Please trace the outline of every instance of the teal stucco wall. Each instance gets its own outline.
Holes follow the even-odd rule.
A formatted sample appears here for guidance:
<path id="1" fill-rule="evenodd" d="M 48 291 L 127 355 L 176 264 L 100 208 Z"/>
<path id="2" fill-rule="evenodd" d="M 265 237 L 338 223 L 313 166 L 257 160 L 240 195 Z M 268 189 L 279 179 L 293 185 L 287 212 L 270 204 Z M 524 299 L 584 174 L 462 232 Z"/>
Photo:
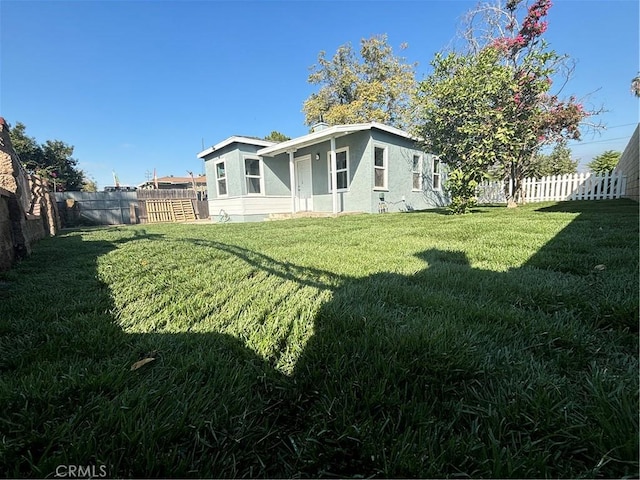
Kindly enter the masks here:
<path id="1" fill-rule="evenodd" d="M 368 146 L 367 155 L 370 163 L 371 187 L 371 212 L 377 212 L 380 201 L 380 194 L 383 193 L 387 209 L 391 212 L 395 211 L 418 210 L 439 207 L 447 204 L 448 200 L 442 188 L 444 180 L 444 173 L 440 174 L 440 189 L 433 189 L 433 173 L 434 155 L 422 151 L 416 143 L 409 139 L 402 138 L 380 130 L 372 129 L 371 141 Z M 374 189 L 373 157 L 375 146 L 387 147 L 388 173 L 387 189 Z M 415 154 L 422 158 L 422 184 L 420 190 L 413 190 L 413 158 Z"/>
<path id="2" fill-rule="evenodd" d="M 207 181 L 207 189 L 209 200 L 218 198 L 216 182 L 215 166 L 219 161 L 224 160 L 227 180 L 227 197 L 234 196 L 240 196 L 242 193 L 242 183 L 244 176 L 240 174 L 240 151 L 238 148 L 239 144 L 231 144 L 218 151 L 214 152 L 205 158 L 205 173 Z"/>
<path id="3" fill-rule="evenodd" d="M 289 160 L 287 153 L 274 157 L 263 157 L 264 164 L 263 167 L 264 173 L 265 195 L 283 195 L 288 196 L 291 194 L 290 185 Z"/>
<path id="4" fill-rule="evenodd" d="M 348 148 L 349 177 L 349 188 L 337 194 L 339 212 L 362 212 L 377 213 L 381 204 L 381 195 L 384 195 L 384 204 L 389 212 L 427 209 L 445 205 L 449 201 L 442 189 L 433 189 L 433 168 L 434 156 L 423 152 L 412 140 L 375 128 L 356 132 L 335 138 L 336 150 Z M 279 212 L 286 210 L 291 204 L 285 199 L 291 196 L 289 164 L 289 153 L 283 153 L 273 157 L 258 157 L 257 152 L 262 147 L 235 142 L 210 155 L 205 161 L 209 199 L 216 209 L 221 207 L 220 201 L 224 201 L 224 207 L 234 211 L 239 215 L 261 215 L 272 206 Z M 326 140 L 313 145 L 301 148 L 294 153 L 294 160 L 309 156 L 311 160 L 313 212 L 333 212 L 333 197 L 330 191 L 329 178 L 329 154 L 331 142 Z M 260 195 L 248 195 L 244 167 L 246 157 L 260 158 L 262 175 L 262 191 Z M 386 152 L 386 188 L 375 188 L 374 147 L 384 148 Z M 227 186 L 227 196 L 219 198 L 217 194 L 215 164 L 223 158 L 226 164 Z M 413 155 L 419 155 L 422 160 L 422 185 L 420 190 L 413 189 Z M 440 184 L 444 184 L 445 174 L 441 173 Z M 249 220 L 239 217 L 240 222 Z"/>
<path id="5" fill-rule="evenodd" d="M 336 138 L 336 151 L 348 146 L 349 170 L 349 187 L 346 192 L 338 192 L 338 199 L 339 211 L 354 212 L 370 212 L 368 193 L 368 177 L 365 153 L 370 135 L 368 131 L 363 131 Z M 309 154 L 312 159 L 313 211 L 324 212 L 332 212 L 333 208 L 332 195 L 329 188 L 329 152 L 332 143 L 328 140 L 318 144 L 298 150 L 295 154 L 296 159 Z M 315 159 L 319 153 L 319 160 Z M 360 164 L 365 160 L 365 165 Z"/>
<path id="6" fill-rule="evenodd" d="M 266 157 L 259 157 L 256 153 L 261 147 L 239 143 L 234 143 L 222 149 L 218 152 L 214 152 L 205 159 L 205 169 L 207 180 L 208 199 L 218 199 L 216 184 L 215 165 L 224 158 L 227 177 L 227 198 L 248 195 L 245 177 L 245 158 L 258 158 L 262 161 L 263 188 L 262 195 L 290 195 L 288 157 L 280 156 L 274 158 Z"/>
<path id="7" fill-rule="evenodd" d="M 349 147 L 349 186 L 348 191 L 338 193 L 338 208 L 340 212 L 364 212 L 375 213 L 379 212 L 380 195 L 384 193 L 385 203 L 388 211 L 400 211 L 426 209 L 441 206 L 447 204 L 447 198 L 443 191 L 433 189 L 433 155 L 423 153 L 413 141 L 374 128 L 344 136 L 336 139 L 336 150 Z M 296 151 L 296 158 L 310 155 L 312 159 L 313 193 L 314 211 L 331 212 L 333 207 L 332 195 L 329 189 L 329 166 L 328 153 L 330 149 L 330 142 L 327 141 Z M 387 189 L 376 189 L 374 173 L 374 146 L 387 148 Z M 412 168 L 414 155 L 420 155 L 422 159 L 422 190 L 413 191 L 413 177 Z M 441 175 L 441 184 L 445 176 Z M 321 159 L 316 160 L 316 153 Z"/>

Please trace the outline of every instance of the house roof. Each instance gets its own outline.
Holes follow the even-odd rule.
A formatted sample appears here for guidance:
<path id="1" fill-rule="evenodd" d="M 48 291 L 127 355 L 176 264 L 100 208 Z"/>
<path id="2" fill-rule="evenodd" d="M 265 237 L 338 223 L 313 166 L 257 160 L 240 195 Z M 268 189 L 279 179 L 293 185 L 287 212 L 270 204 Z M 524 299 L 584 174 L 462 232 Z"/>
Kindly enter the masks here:
<path id="1" fill-rule="evenodd" d="M 184 177 L 169 176 L 161 177 L 157 178 L 158 183 L 191 183 L 192 181 L 191 177 Z M 206 176 L 194 176 L 195 183 L 206 183 Z M 153 182 L 153 180 L 150 181 Z"/>
<path id="2" fill-rule="evenodd" d="M 168 176 L 163 177 L 159 177 L 156 179 L 159 184 L 186 184 L 191 185 L 192 181 L 191 177 L 184 177 Z M 202 175 L 203 176 L 194 176 L 195 184 L 206 184 L 206 176 Z M 154 185 L 155 182 L 152 178 L 138 185 L 138 187 L 142 187 L 146 185 Z"/>
<path id="3" fill-rule="evenodd" d="M 215 151 L 223 148 L 231 144 L 236 143 L 241 143 L 263 147 L 273 146 L 275 142 L 265 140 L 253 137 L 243 136 L 232 136 L 215 145 L 201 152 L 197 156 L 197 158 L 203 158 L 209 155 Z"/>
<path id="4" fill-rule="evenodd" d="M 339 125 L 335 125 L 309 134 L 262 148 L 257 153 L 262 156 L 274 156 L 279 154 L 296 150 L 308 146 L 323 142 L 333 137 L 338 137 L 361 131 L 373 129 L 373 128 L 393 134 L 408 139 L 417 140 L 406 132 L 397 128 L 376 122 Z"/>

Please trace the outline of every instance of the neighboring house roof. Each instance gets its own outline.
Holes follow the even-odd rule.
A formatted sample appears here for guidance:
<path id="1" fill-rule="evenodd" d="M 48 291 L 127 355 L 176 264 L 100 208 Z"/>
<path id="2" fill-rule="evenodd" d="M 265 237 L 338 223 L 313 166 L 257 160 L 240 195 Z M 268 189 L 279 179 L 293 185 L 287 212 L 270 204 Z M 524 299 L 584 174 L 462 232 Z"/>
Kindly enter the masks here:
<path id="1" fill-rule="evenodd" d="M 166 176 L 164 177 L 159 177 L 156 179 L 158 184 L 169 185 L 186 184 L 191 187 L 192 181 L 191 177 L 184 177 Z M 194 179 L 197 185 L 206 185 L 206 176 L 202 175 L 203 176 L 195 176 Z M 149 185 L 154 185 L 155 181 L 152 179 L 138 185 L 139 188 Z"/>
<path id="2" fill-rule="evenodd" d="M 197 156 L 197 158 L 203 158 L 209 155 L 215 151 L 223 148 L 231 144 L 236 143 L 241 143 L 263 147 L 268 147 L 277 143 L 253 137 L 241 136 L 232 136 L 219 143 L 201 152 Z"/>
<path id="3" fill-rule="evenodd" d="M 157 178 L 158 183 L 168 183 L 172 184 L 177 183 L 192 183 L 192 177 L 184 177 L 166 176 Z M 195 183 L 206 183 L 206 176 L 202 175 L 203 176 L 194 176 Z M 154 182 L 151 179 L 150 182 Z"/>
<path id="4" fill-rule="evenodd" d="M 413 140 L 418 140 L 406 132 L 397 128 L 376 122 L 371 122 L 367 123 L 337 125 L 333 126 L 299 137 L 263 148 L 256 153 L 262 156 L 273 156 L 322 142 L 332 137 L 337 137 L 347 135 L 359 131 L 368 130 L 373 128 L 393 134 L 402 137 Z"/>

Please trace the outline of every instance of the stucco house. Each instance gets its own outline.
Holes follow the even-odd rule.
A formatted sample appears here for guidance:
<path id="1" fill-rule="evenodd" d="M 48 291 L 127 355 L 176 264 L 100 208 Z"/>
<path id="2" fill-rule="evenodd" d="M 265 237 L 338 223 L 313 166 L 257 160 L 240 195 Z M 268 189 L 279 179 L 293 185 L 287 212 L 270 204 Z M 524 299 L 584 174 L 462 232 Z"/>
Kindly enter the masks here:
<path id="1" fill-rule="evenodd" d="M 614 173 L 621 173 L 626 175 L 626 192 L 624 197 L 632 199 L 636 201 L 640 201 L 640 177 L 639 173 L 640 159 L 640 122 L 636 127 L 632 136 L 629 142 L 622 153 L 617 165 L 614 170 Z"/>
<path id="2" fill-rule="evenodd" d="M 205 161 L 210 216 L 214 221 L 223 216 L 234 221 L 262 221 L 272 214 L 312 212 L 323 213 L 401 211 L 433 208 L 447 204 L 447 199 L 442 190 L 443 174 L 437 156 L 423 152 L 407 132 L 380 123 L 367 123 L 329 126 L 325 124 L 317 124 L 309 134 L 283 142 L 277 143 L 244 136 L 232 136 L 196 155 Z"/>

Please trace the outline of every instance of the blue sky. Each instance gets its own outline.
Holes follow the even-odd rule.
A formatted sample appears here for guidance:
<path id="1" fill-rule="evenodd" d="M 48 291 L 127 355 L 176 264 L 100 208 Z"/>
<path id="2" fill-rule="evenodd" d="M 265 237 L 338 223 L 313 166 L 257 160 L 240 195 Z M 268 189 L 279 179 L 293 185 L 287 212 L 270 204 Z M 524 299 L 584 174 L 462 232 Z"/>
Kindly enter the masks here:
<path id="1" fill-rule="evenodd" d="M 355 48 L 363 37 L 386 33 L 394 50 L 411 62 L 418 62 L 418 79 L 428 75 L 433 54 L 446 48 L 455 37 L 463 15 L 478 2 L 457 0 L 387 1 L 123 1 L 0 1 L 0 114 L 13 125 L 20 120 L 37 140 L 58 139 L 73 145 L 80 167 L 98 182 L 100 188 L 113 184 L 112 171 L 116 171 L 122 184 L 137 185 L 155 168 L 158 175 L 186 176 L 187 170 L 203 171 L 196 153 L 232 135 L 265 136 L 275 129 L 292 137 L 307 134 L 301 103 L 317 88 L 307 83 L 308 72 L 322 49 L 331 56 L 339 46 L 350 41 Z M 630 82 L 639 70 L 639 2 L 635 0 L 556 0 L 549 14 L 546 38 L 553 49 L 577 60 L 574 76 L 562 93 L 585 97 L 586 105 L 608 110 L 597 118 L 609 127 L 598 135 L 585 135 L 582 144 L 571 145 L 574 156 L 583 163 L 607 149 L 623 150 L 639 119 L 639 102 L 630 92 Z M 410 47 L 400 53 L 399 45 L 406 41 Z"/>

